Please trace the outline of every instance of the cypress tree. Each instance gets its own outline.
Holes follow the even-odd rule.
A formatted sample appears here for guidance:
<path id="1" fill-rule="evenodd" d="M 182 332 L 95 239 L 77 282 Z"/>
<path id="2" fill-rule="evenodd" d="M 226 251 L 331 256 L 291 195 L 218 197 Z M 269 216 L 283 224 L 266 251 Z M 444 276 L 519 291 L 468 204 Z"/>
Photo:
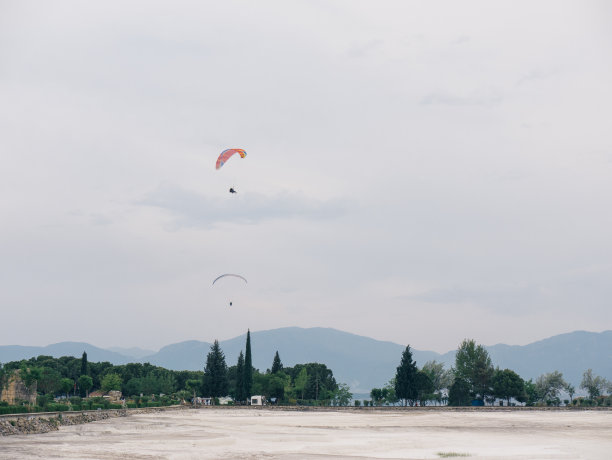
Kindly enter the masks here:
<path id="1" fill-rule="evenodd" d="M 278 351 L 276 351 L 273 361 L 272 367 L 271 369 L 271 373 L 274 374 L 282 370 L 283 368 L 282 362 L 281 362 Z"/>
<path id="2" fill-rule="evenodd" d="M 244 371 L 244 375 L 243 379 L 244 383 L 245 398 L 250 398 L 252 389 L 253 374 L 252 361 L 251 351 L 250 336 L 250 329 L 247 333 L 246 346 L 245 356 Z"/>
<path id="3" fill-rule="evenodd" d="M 81 370 L 80 375 L 89 375 L 88 362 L 87 357 L 87 353 L 84 351 L 82 355 L 81 362 Z"/>
<path id="4" fill-rule="evenodd" d="M 227 395 L 228 387 L 227 367 L 224 354 L 220 348 L 218 340 L 215 340 L 207 356 L 207 360 L 203 378 L 203 391 L 205 396 L 218 397 Z"/>
<path id="5" fill-rule="evenodd" d="M 397 368 L 395 379 L 395 387 L 396 397 L 403 400 L 404 406 L 408 405 L 409 400 L 411 406 L 418 397 L 418 389 L 417 374 L 418 370 L 415 362 L 412 358 L 412 353 L 409 345 L 408 345 L 402 355 L 400 364 Z"/>
<path id="6" fill-rule="evenodd" d="M 236 401 L 241 402 L 247 399 L 246 398 L 244 383 L 244 363 L 245 365 L 244 355 L 242 351 L 240 351 L 236 368 L 236 388 L 235 397 Z"/>

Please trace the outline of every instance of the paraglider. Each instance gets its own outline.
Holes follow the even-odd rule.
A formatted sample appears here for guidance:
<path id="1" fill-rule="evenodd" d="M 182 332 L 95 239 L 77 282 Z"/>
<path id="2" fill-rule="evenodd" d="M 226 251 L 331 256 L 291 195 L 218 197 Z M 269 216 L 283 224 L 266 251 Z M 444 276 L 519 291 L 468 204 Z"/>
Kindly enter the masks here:
<path id="1" fill-rule="evenodd" d="M 213 281 L 212 285 L 213 285 L 219 280 L 226 277 L 234 277 L 238 278 L 242 280 L 246 283 L 248 284 L 247 280 L 243 276 L 236 274 L 224 274 L 219 276 Z M 233 301 L 230 301 L 229 304 L 230 308 L 233 304 Z"/>
<path id="2" fill-rule="evenodd" d="M 242 159 L 246 157 L 246 151 L 243 149 L 225 149 L 219 156 L 216 162 L 216 170 L 220 169 L 234 154 L 238 153 Z"/>
<path id="3" fill-rule="evenodd" d="M 243 276 L 236 274 L 224 274 L 219 276 L 213 281 L 213 285 L 220 279 L 226 277 L 236 277 L 242 279 L 245 283 L 249 283 L 248 282 Z"/>
<path id="4" fill-rule="evenodd" d="M 237 192 L 233 187 L 229 189 L 229 192 L 233 194 L 236 194 Z"/>

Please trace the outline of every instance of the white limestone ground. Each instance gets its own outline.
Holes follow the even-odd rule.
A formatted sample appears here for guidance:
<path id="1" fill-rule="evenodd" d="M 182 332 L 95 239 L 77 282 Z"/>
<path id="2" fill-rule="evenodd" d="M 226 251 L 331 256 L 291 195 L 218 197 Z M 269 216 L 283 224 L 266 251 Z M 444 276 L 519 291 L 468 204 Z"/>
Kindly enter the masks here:
<path id="1" fill-rule="evenodd" d="M 142 459 L 364 459 L 429 459 L 468 456 L 473 459 L 612 459 L 612 411 L 479 411 L 463 412 L 441 411 L 287 411 L 246 408 L 224 409 L 210 408 L 135 415 L 81 425 L 63 427 L 57 432 L 24 436 L 11 436 L 0 438 L 0 459 L 114 459 L 119 458 Z"/>

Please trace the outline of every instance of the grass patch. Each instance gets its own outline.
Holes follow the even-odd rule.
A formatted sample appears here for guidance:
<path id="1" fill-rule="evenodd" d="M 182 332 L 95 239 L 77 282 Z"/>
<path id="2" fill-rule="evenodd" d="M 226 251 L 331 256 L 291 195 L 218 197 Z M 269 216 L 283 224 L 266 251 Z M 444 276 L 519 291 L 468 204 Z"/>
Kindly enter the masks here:
<path id="1" fill-rule="evenodd" d="M 472 455 L 466 453 L 448 452 L 438 452 L 437 455 L 441 458 L 460 457 L 468 457 Z"/>

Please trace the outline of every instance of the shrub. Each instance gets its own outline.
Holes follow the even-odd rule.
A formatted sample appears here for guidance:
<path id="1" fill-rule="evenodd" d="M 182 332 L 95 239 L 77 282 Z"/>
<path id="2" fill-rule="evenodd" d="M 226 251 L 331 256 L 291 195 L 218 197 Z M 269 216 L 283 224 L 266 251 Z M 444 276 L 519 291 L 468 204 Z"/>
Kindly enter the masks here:
<path id="1" fill-rule="evenodd" d="M 354 400 L 354 406 L 356 407 L 360 407 L 361 405 L 361 401 L 359 400 Z"/>
<path id="2" fill-rule="evenodd" d="M 137 408 L 138 406 L 138 404 L 133 402 L 131 403 L 127 403 L 127 407 L 130 408 Z"/>

